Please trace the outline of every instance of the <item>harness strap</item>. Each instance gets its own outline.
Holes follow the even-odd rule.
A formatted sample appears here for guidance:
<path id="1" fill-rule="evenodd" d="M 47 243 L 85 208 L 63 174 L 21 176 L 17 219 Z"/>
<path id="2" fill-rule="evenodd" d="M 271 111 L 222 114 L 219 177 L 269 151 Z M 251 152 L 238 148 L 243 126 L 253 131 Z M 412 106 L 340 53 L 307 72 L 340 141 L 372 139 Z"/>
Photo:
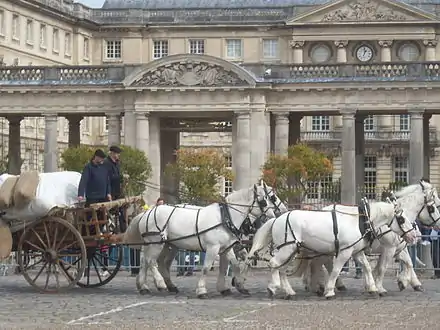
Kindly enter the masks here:
<path id="1" fill-rule="evenodd" d="M 340 250 L 340 243 L 338 237 L 338 226 L 336 212 L 336 202 L 333 206 L 332 214 L 333 228 L 333 232 L 335 239 L 334 246 L 335 244 L 335 257 L 338 257 Z"/>
<path id="2" fill-rule="evenodd" d="M 199 228 L 198 224 L 199 220 L 199 214 L 201 209 L 199 209 L 197 210 L 195 226 L 196 234 L 198 241 L 200 247 L 202 251 L 206 251 L 205 250 L 202 245 L 199 232 Z"/>

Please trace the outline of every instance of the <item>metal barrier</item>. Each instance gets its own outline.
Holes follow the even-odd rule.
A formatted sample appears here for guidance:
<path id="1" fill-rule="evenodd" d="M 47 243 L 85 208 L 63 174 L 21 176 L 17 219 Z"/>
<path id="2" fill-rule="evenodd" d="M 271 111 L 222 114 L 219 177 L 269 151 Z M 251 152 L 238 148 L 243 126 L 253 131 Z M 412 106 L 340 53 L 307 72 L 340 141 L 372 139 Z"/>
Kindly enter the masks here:
<path id="1" fill-rule="evenodd" d="M 432 235 L 422 235 L 421 240 L 418 244 L 408 247 L 409 252 L 415 269 L 418 273 L 431 277 L 437 275 L 440 279 L 440 236 L 436 237 L 436 231 Z M 204 261 L 204 252 L 193 252 L 184 250 L 180 250 L 172 264 L 171 271 L 176 272 L 181 275 L 185 274 L 192 271 L 199 272 Z M 128 247 L 122 247 L 123 254 L 122 261 L 121 271 L 135 272 L 139 270 L 140 266 L 140 251 L 132 249 Z M 15 273 L 17 268 L 15 253 L 12 253 L 10 257 L 0 263 L 0 276 L 10 275 Z M 105 253 L 108 257 L 108 264 L 109 268 L 114 267 L 116 263 L 118 250 L 110 248 Z M 399 263 L 393 262 L 387 269 L 399 272 L 401 268 Z M 261 261 L 257 265 L 265 267 L 268 263 Z M 213 266 L 218 268 L 218 255 Z M 369 260 L 374 262 L 377 256 L 370 256 Z M 355 269 L 352 264 L 349 269 Z M 73 260 L 65 260 L 71 262 Z"/>

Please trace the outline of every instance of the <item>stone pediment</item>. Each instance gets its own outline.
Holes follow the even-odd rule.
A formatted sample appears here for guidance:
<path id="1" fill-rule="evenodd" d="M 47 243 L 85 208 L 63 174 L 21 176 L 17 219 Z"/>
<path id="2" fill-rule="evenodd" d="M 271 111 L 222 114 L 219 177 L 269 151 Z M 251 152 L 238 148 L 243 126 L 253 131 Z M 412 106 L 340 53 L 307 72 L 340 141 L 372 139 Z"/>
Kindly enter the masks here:
<path id="1" fill-rule="evenodd" d="M 360 22 L 413 22 L 417 21 L 436 22 L 438 18 L 419 9 L 399 1 L 393 0 L 341 0 L 332 3 L 326 4 L 308 12 L 302 14 L 286 22 L 287 25 L 306 24 L 319 24 L 337 23 Z"/>
<path id="2" fill-rule="evenodd" d="M 166 57 L 160 60 L 151 62 L 148 67 L 141 70 L 123 83 L 127 86 L 134 87 L 227 87 L 239 87 L 255 85 L 255 79 L 246 71 L 242 68 L 232 63 L 214 57 L 203 55 L 183 54 Z"/>

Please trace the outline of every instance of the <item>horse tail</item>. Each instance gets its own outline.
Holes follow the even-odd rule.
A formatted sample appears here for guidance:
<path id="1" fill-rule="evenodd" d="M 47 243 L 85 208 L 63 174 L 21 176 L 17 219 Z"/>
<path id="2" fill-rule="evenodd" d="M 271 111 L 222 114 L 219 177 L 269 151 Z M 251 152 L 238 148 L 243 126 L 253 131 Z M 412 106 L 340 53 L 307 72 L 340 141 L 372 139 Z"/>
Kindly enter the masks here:
<path id="1" fill-rule="evenodd" d="M 142 219 L 146 212 L 142 212 L 142 213 L 134 217 L 130 223 L 126 231 L 123 235 L 123 244 L 130 244 L 130 248 L 139 249 L 141 249 L 144 242 L 139 229 L 139 223 Z M 136 244 L 140 244 L 141 245 L 136 245 Z"/>
<path id="2" fill-rule="evenodd" d="M 276 219 L 277 218 L 272 218 L 265 223 L 258 229 L 254 237 L 253 238 L 253 242 L 252 247 L 248 254 L 248 261 L 250 262 L 253 258 L 253 257 L 257 256 L 259 251 L 266 247 L 271 243 L 272 239 L 272 228 L 273 224 Z"/>

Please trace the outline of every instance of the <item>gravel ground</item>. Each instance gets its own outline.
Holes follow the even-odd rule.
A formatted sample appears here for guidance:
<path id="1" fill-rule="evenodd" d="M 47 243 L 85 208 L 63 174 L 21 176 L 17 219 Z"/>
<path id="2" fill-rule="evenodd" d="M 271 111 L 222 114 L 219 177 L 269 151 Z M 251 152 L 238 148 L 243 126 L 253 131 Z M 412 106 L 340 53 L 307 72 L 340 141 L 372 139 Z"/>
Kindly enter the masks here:
<path id="1" fill-rule="evenodd" d="M 267 297 L 266 288 L 270 273 L 259 270 L 253 273 L 246 284 L 253 295 L 245 297 L 234 291 L 231 296 L 223 297 L 215 291 L 216 276 L 210 275 L 207 283 L 210 293 L 209 300 L 199 300 L 194 293 L 198 276 L 175 278 L 175 283 L 182 291 L 178 294 L 158 293 L 148 296 L 139 296 L 135 289 L 135 279 L 122 272 L 107 286 L 96 289 L 85 289 L 75 288 L 65 294 L 41 294 L 34 291 L 22 277 L 14 275 L 0 277 L 0 329 L 210 329 L 342 329 L 348 327 L 352 329 L 421 329 L 436 328 L 440 322 L 438 307 L 440 303 L 440 294 L 439 281 L 423 279 L 425 292 L 415 292 L 411 289 L 399 292 L 394 277 L 388 277 L 384 283 L 389 292 L 388 296 L 380 298 L 373 297 L 363 293 L 363 281 L 346 277 L 345 282 L 348 292 L 337 293 L 337 298 L 331 302 L 304 291 L 303 285 L 296 279 L 290 278 L 298 297 L 293 301 L 287 301 L 280 298 L 272 300 Z"/>

